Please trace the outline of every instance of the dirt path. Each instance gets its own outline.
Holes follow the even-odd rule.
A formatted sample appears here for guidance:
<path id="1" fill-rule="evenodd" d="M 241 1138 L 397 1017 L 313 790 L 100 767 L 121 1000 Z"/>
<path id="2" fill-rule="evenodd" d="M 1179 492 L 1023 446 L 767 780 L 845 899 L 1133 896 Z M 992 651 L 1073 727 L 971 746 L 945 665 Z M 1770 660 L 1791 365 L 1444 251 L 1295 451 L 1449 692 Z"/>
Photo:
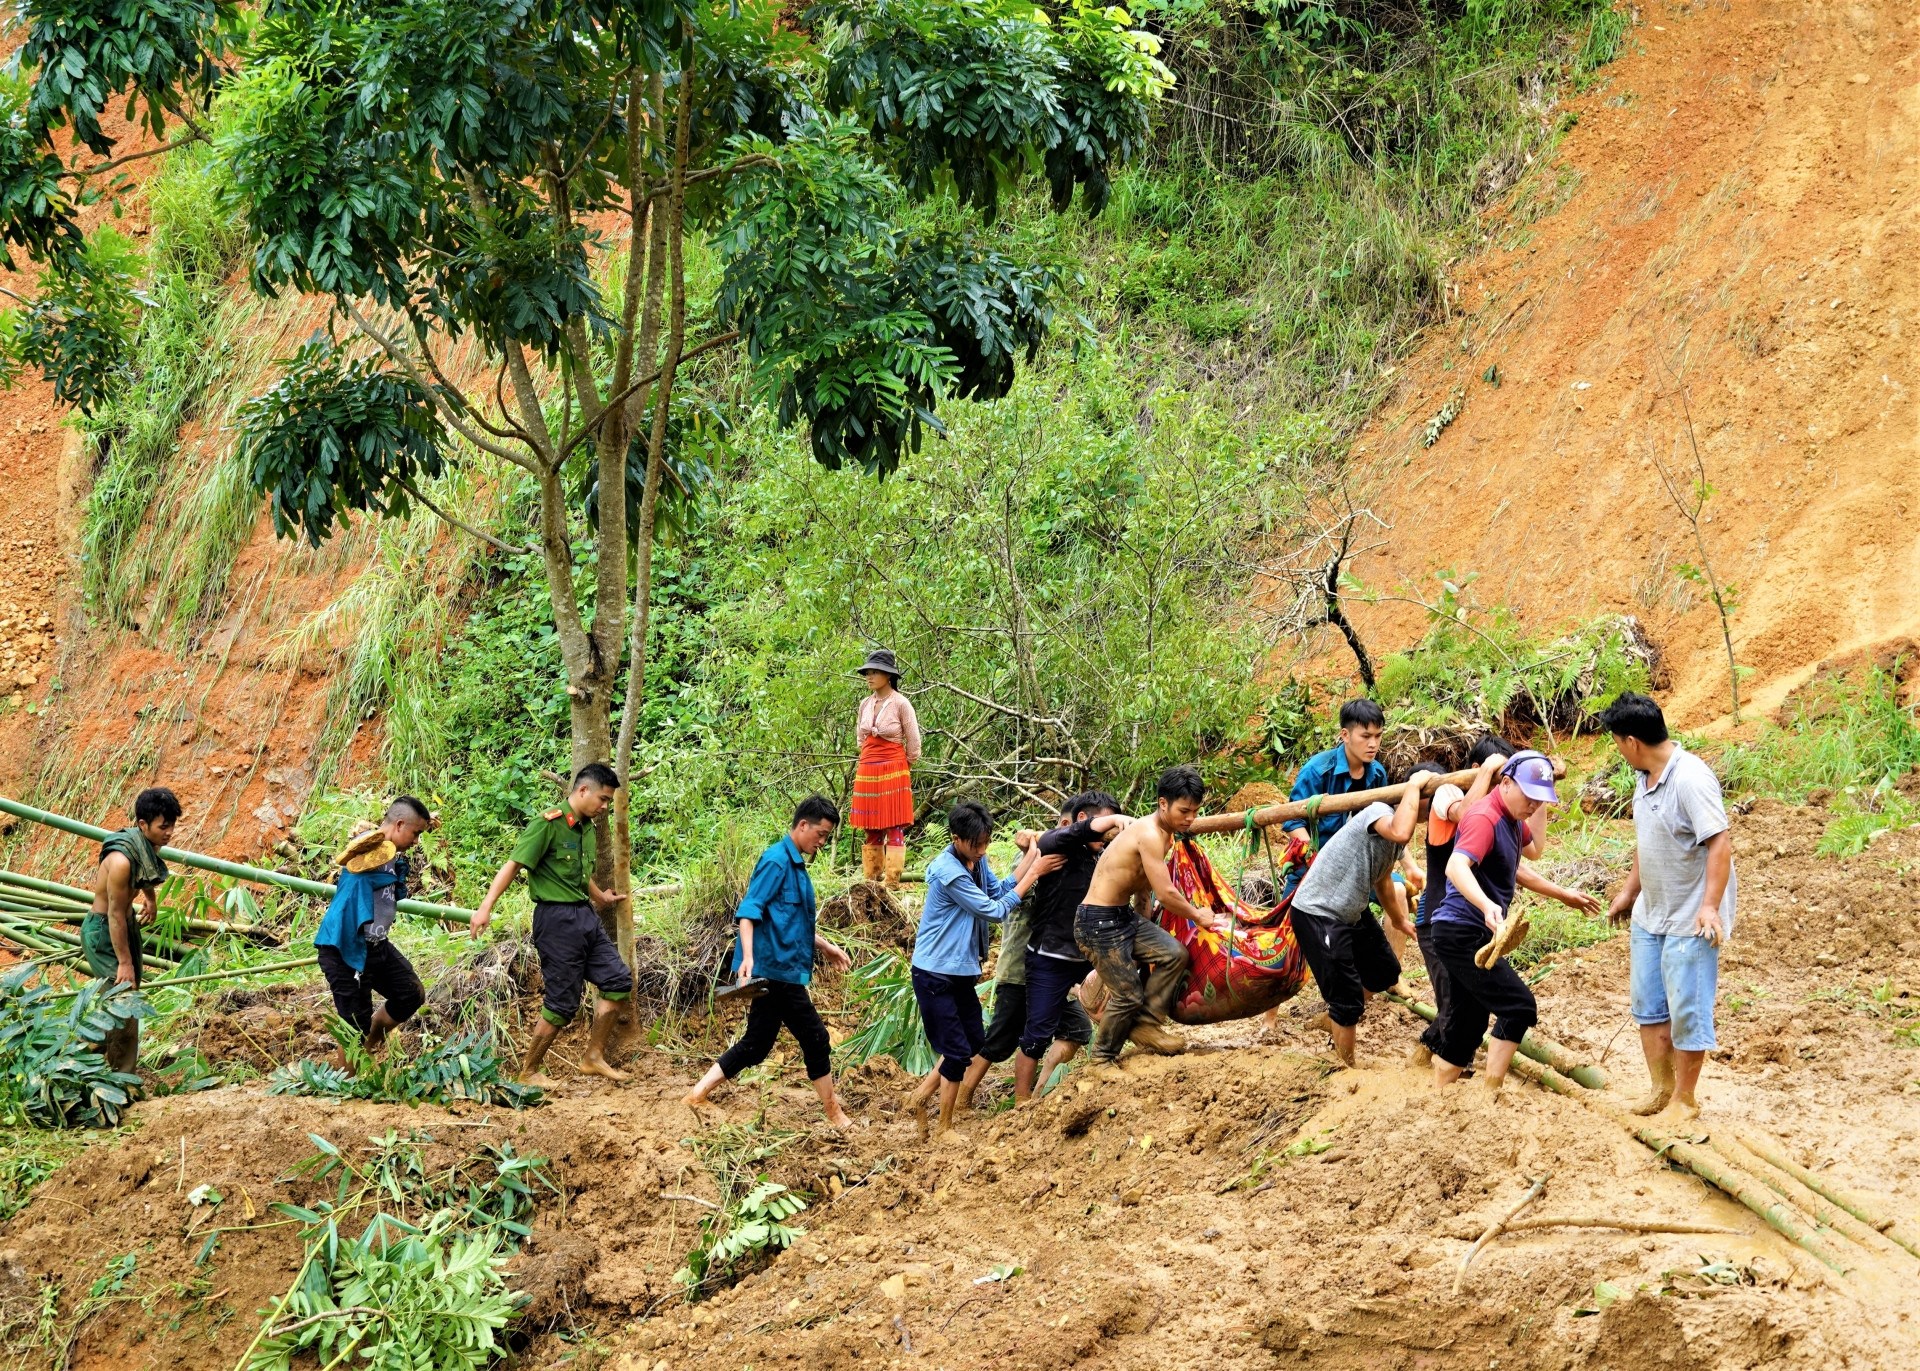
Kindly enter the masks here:
<path id="1" fill-rule="evenodd" d="M 1920 636 L 1920 425 L 1913 343 L 1920 136 L 1920 34 L 1909 5 L 1886 0 L 1715 0 L 1637 8 L 1642 20 L 1591 91 L 1567 104 L 1579 125 L 1489 225 L 1491 244 L 1451 269 L 1453 319 L 1432 331 L 1400 391 L 1358 443 L 1379 484 L 1378 507 L 1405 531 L 1359 569 L 1371 589 L 1434 599 L 1436 572 L 1479 573 L 1478 601 L 1512 606 L 1540 629 L 1598 611 L 1630 612 L 1649 622 L 1675 674 L 1671 711 L 1694 727 L 1727 712 L 1726 664 L 1715 613 L 1679 569 L 1701 559 L 1661 487 L 1649 453 L 1688 455 L 1677 391 L 1683 374 L 1713 498 L 1703 528 L 1716 574 L 1739 588 L 1734 640 L 1755 711 L 1771 710 L 1824 659 Z M 1356 613 L 1367 641 L 1396 649 L 1424 630 L 1422 611 L 1402 602 Z M 1430 449 L 1418 446 L 1418 432 L 1456 390 L 1466 408 Z"/>
<path id="2" fill-rule="evenodd" d="M 698 1122 L 676 1100 L 703 1063 L 640 1049 L 631 1086 L 568 1085 L 553 1103 L 524 1115 L 314 1103 L 235 1088 L 141 1104 L 131 1140 L 91 1149 L 48 1183 L 0 1235 L 0 1313 L 35 1308 L 46 1282 L 60 1282 L 65 1310 L 114 1255 L 137 1251 L 148 1305 L 124 1304 L 80 1330 L 75 1367 L 230 1365 L 299 1257 L 287 1228 L 230 1235 L 202 1269 L 187 1194 L 201 1182 L 252 1202 L 309 1201 L 330 1188 L 283 1180 L 317 1134 L 349 1148 L 390 1128 L 424 1130 L 441 1163 L 485 1139 L 551 1158 L 568 1195 L 564 1216 L 550 1204 L 514 1274 L 535 1301 L 523 1327 L 523 1365 L 593 1368 L 946 1367 L 1254 1368 L 1294 1359 L 1316 1366 L 1741 1371 L 1757 1366 L 1881 1369 L 1920 1358 L 1920 1262 L 1895 1251 L 1871 1257 L 1858 1277 L 1838 1281 L 1739 1207 L 1577 1104 L 1519 1083 L 1496 1103 L 1471 1088 L 1439 1094 L 1402 1061 L 1416 1024 L 1397 1008 L 1363 1021 L 1361 1070 L 1333 1073 L 1307 1029 L 1312 1001 L 1291 1004 L 1273 1043 L 1242 1022 L 1199 1032 L 1187 1058 L 1133 1060 L 1131 1084 L 1074 1083 L 1037 1110 L 977 1117 L 965 1147 L 921 1143 L 896 1106 L 903 1079 L 884 1058 L 844 1082 L 859 1127 L 847 1138 L 825 1131 L 792 1051 Z M 1743 908 L 1722 978 L 1722 1044 L 1706 1072 L 1701 1136 L 1732 1126 L 1769 1131 L 1803 1161 L 1912 1219 L 1920 1209 L 1920 916 L 1920 832 L 1896 832 L 1845 863 L 1812 855 L 1827 813 L 1764 803 L 1736 821 Z M 695 1307 L 676 1298 L 671 1280 L 704 1213 L 715 1183 L 694 1149 L 728 1140 L 772 1150 L 744 1167 L 814 1192 L 804 1240 L 765 1271 Z M 1544 1032 L 1604 1063 L 1623 1093 L 1645 1082 L 1625 1013 L 1627 945 L 1619 938 L 1560 959 L 1540 987 Z M 1473 1235 L 1546 1172 L 1548 1196 L 1536 1211 L 1719 1224 L 1737 1234 L 1686 1236 L 1552 1228 L 1508 1236 L 1479 1255 L 1457 1299 L 1451 1285 Z M 262 1000 L 217 1019 L 200 1041 L 209 1052 L 276 1059 L 316 1046 L 314 1007 Z M 1000 1265 L 1022 1274 L 976 1285 Z"/>

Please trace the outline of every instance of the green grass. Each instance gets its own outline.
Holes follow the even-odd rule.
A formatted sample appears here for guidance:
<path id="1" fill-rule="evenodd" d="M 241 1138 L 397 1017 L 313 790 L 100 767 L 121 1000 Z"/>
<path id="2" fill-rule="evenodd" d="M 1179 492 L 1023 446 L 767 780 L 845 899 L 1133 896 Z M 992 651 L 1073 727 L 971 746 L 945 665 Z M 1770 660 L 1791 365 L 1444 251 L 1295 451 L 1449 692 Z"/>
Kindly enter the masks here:
<path id="1" fill-rule="evenodd" d="M 1897 674 L 1876 666 L 1812 681 L 1789 702 L 1783 724 L 1765 726 L 1754 740 L 1721 748 L 1705 747 L 1729 792 L 1771 796 L 1802 804 L 1815 789 L 1845 791 L 1850 787 L 1865 787 L 1868 794 L 1884 780 L 1896 779 L 1920 764 L 1920 725 L 1913 706 L 1904 703 Z"/>

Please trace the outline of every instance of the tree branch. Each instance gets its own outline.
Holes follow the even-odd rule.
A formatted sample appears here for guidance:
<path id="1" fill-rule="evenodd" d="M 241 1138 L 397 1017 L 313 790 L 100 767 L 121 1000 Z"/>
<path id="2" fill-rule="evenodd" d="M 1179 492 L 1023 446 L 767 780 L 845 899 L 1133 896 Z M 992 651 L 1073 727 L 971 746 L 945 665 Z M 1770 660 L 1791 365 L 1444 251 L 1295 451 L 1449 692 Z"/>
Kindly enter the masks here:
<path id="1" fill-rule="evenodd" d="M 1064 720 L 1052 717 L 1036 716 L 983 697 L 947 682 L 928 680 L 923 688 L 936 688 L 946 690 L 997 712 L 1038 725 L 1067 730 L 1068 726 Z"/>
<path id="2" fill-rule="evenodd" d="M 538 549 L 516 547 L 503 542 L 461 521 L 442 509 L 420 491 L 412 482 L 403 480 L 398 483 L 409 494 L 446 523 L 486 543 L 500 551 L 515 555 L 530 555 Z"/>
<path id="3" fill-rule="evenodd" d="M 737 341 L 740 335 L 737 330 L 713 338 L 684 353 L 680 360 L 683 365 L 701 355 Z M 662 377 L 663 368 L 633 382 L 608 402 L 607 409 L 611 410 L 637 391 L 649 386 Z M 589 427 L 572 436 L 561 453 L 563 461 L 570 454 L 572 449 L 593 432 Z"/>
<path id="4" fill-rule="evenodd" d="M 62 173 L 61 179 L 72 179 L 84 181 L 94 176 L 140 160 L 163 154 L 194 143 L 209 141 L 207 135 L 189 122 L 190 135 L 178 141 L 170 141 L 157 147 L 128 154 L 89 167 L 70 170 Z"/>
<path id="5" fill-rule="evenodd" d="M 401 348 L 372 324 L 349 302 L 343 306 L 360 332 L 374 341 L 427 393 L 436 409 L 455 431 L 479 449 L 509 461 L 529 471 L 537 472 L 538 468 L 524 455 L 482 436 L 471 428 L 448 402 L 443 389 L 427 383 L 408 352 Z"/>

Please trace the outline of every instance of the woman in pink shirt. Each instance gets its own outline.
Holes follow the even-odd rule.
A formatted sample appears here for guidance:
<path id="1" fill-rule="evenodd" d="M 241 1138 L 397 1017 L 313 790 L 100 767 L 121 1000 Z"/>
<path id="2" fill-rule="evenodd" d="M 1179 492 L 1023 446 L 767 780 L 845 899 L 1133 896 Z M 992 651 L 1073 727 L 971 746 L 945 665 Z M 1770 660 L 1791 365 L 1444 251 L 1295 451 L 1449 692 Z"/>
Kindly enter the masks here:
<path id="1" fill-rule="evenodd" d="M 868 881 L 884 879 L 887 888 L 900 889 L 905 867 L 904 828 L 913 822 L 914 810 L 909 767 L 921 756 L 921 739 L 913 705 L 897 688 L 901 673 L 893 652 L 875 648 L 856 674 L 866 677 L 871 693 L 860 705 L 857 728 L 859 758 L 854 783 L 850 816 L 851 826 L 864 830 L 863 871 Z"/>

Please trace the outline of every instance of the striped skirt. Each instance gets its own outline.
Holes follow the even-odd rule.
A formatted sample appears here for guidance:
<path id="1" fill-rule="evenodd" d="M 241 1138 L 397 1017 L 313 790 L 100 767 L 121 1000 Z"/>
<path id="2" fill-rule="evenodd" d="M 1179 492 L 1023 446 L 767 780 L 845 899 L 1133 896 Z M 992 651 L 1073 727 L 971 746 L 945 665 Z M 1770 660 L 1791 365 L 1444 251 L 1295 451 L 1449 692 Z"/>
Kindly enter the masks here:
<path id="1" fill-rule="evenodd" d="M 902 744 L 871 735 L 862 745 L 854 782 L 849 820 L 852 827 L 865 830 L 881 830 L 909 825 L 914 821 L 914 805 L 910 782 L 910 767 Z"/>

